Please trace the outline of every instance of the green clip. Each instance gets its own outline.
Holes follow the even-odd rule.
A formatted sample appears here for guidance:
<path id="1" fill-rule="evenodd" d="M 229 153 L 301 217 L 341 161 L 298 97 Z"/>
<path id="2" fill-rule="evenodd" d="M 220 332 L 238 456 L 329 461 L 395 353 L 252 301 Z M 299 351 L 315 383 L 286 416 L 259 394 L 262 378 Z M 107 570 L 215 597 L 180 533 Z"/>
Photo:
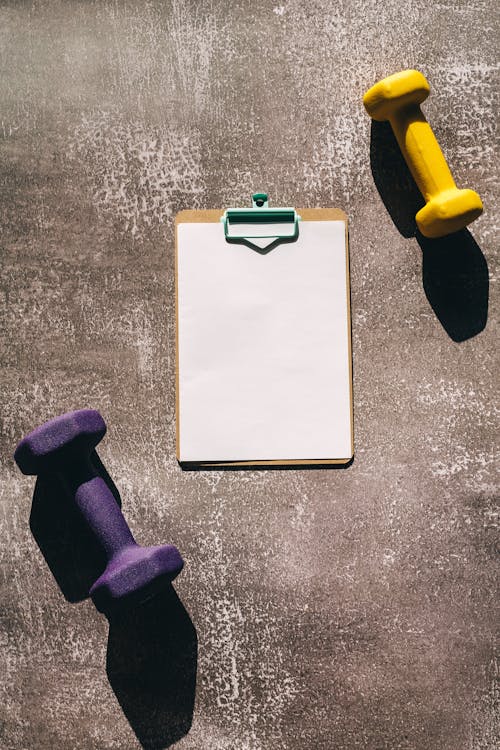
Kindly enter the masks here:
<path id="1" fill-rule="evenodd" d="M 265 249 L 267 250 L 279 243 L 296 241 L 299 233 L 298 223 L 300 218 L 294 208 L 270 208 L 267 193 L 255 193 L 252 197 L 252 208 L 230 208 L 226 210 L 221 218 L 224 228 L 226 242 L 246 244 L 263 252 L 263 248 L 251 240 L 272 240 Z M 249 234 L 247 230 L 244 234 L 239 234 L 229 231 L 229 227 L 240 224 L 255 224 L 276 224 L 283 223 L 292 224 L 290 231 L 278 234 L 275 230 L 272 234 L 253 233 Z"/>

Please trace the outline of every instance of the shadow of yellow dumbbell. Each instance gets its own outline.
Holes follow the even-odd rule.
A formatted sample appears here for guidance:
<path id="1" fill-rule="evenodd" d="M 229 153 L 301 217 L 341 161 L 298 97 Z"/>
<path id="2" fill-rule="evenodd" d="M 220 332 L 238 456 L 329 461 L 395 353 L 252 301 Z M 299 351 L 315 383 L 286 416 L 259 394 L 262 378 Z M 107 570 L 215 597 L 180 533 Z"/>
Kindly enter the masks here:
<path id="1" fill-rule="evenodd" d="M 376 121 L 389 121 L 408 166 L 427 204 L 415 215 L 416 223 L 422 235 L 431 238 L 441 237 L 460 230 L 476 219 L 482 213 L 483 205 L 479 196 L 474 190 L 457 188 L 447 163 L 432 130 L 420 109 L 420 105 L 429 95 L 430 87 L 424 75 L 415 70 L 406 70 L 381 80 L 368 90 L 362 99 L 369 115 Z"/>

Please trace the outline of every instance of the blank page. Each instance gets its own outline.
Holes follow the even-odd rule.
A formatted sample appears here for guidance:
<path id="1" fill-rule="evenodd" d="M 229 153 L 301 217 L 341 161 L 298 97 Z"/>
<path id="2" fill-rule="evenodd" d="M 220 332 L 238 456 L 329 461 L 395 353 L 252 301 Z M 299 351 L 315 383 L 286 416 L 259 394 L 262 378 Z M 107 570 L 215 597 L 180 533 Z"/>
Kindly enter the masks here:
<path id="1" fill-rule="evenodd" d="M 280 244 L 265 254 L 246 246 L 226 242 L 221 222 L 194 223 L 182 222 L 177 225 L 178 365 L 178 458 L 180 462 L 294 461 L 350 459 L 352 455 L 350 331 L 346 230 L 344 221 L 301 221 L 297 242 Z"/>

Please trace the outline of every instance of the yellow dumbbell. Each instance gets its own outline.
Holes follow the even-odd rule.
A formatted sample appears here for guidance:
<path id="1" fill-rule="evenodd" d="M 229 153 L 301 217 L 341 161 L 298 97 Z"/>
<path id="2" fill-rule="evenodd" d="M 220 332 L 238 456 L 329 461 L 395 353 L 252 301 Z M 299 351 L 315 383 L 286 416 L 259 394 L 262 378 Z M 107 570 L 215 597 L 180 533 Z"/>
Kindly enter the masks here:
<path id="1" fill-rule="evenodd" d="M 417 226 L 423 235 L 430 238 L 436 238 L 458 231 L 476 219 L 482 212 L 483 206 L 479 196 L 474 190 L 457 188 L 447 163 L 431 128 L 418 106 L 426 99 L 431 89 L 424 75 L 415 70 L 406 70 L 382 79 L 367 91 L 363 98 L 364 105 L 369 115 L 377 121 L 389 121 L 408 166 L 427 204 L 415 215 Z"/>

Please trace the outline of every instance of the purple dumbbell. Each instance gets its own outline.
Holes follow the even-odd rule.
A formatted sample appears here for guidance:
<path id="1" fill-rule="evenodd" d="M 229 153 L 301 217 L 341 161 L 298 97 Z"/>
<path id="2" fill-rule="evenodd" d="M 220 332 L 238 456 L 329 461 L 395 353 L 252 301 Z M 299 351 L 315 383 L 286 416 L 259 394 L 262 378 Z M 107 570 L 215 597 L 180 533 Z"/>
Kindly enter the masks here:
<path id="1" fill-rule="evenodd" d="M 36 475 L 59 474 L 65 485 L 68 496 L 75 504 L 106 556 L 107 564 L 104 571 L 91 587 L 90 594 L 97 608 L 109 616 L 122 605 L 139 603 L 148 599 L 162 587 L 171 582 L 179 573 L 184 565 L 178 549 L 172 545 L 167 545 L 143 548 L 137 545 L 116 501 L 114 496 L 106 483 L 97 473 L 90 459 L 92 451 L 106 433 L 106 425 L 99 412 L 92 410 L 79 410 L 62 415 L 45 423 L 26 436 L 17 446 L 14 457 L 23 474 Z"/>

